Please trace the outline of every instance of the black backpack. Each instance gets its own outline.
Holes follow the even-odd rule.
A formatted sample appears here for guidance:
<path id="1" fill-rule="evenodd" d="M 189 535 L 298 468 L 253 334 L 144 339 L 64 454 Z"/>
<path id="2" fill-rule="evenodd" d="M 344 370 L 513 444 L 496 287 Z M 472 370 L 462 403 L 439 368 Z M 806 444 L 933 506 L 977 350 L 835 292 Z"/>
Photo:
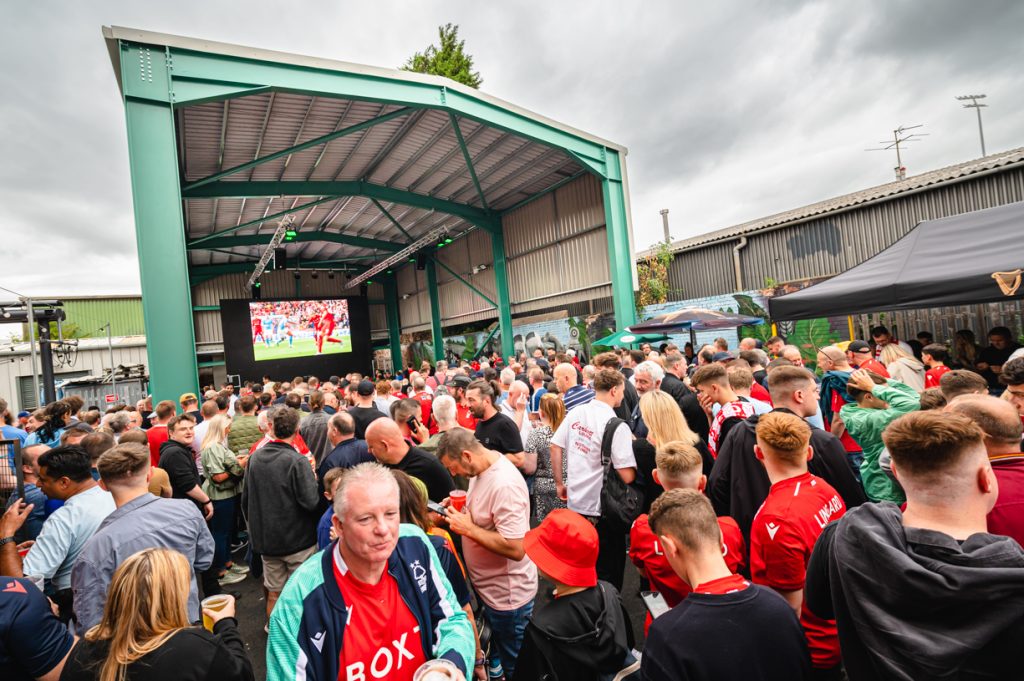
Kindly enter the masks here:
<path id="1" fill-rule="evenodd" d="M 616 429 L 625 422 L 617 417 L 612 417 L 607 424 L 603 436 L 601 447 L 601 462 L 604 469 L 604 479 L 600 497 L 601 505 L 601 518 L 616 522 L 625 528 L 629 528 L 641 513 L 643 501 L 641 493 L 630 485 L 624 482 L 612 464 L 611 457 L 611 447 Z"/>

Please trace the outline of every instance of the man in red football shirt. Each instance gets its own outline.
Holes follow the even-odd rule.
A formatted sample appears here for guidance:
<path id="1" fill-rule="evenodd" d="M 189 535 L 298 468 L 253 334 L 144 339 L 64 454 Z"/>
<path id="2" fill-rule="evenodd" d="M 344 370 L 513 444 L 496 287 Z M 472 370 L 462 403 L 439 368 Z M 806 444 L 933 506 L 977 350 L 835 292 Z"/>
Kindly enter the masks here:
<path id="1" fill-rule="evenodd" d="M 467 389 L 471 381 L 469 377 L 463 374 L 456 374 L 447 381 L 446 385 L 449 389 L 449 394 L 455 399 L 456 405 L 456 419 L 459 425 L 470 430 L 476 430 L 477 419 L 473 414 L 469 406 L 466 395 Z"/>
<path id="2" fill-rule="evenodd" d="M 811 433 L 809 425 L 795 415 L 777 411 L 760 417 L 756 430 L 755 454 L 763 463 L 772 485 L 767 498 L 753 521 L 750 540 L 751 579 L 754 583 L 770 587 L 783 596 L 798 615 L 806 636 L 815 678 L 839 679 L 841 657 L 835 620 L 819 619 L 805 607 L 804 593 L 807 565 L 817 538 L 828 523 L 841 517 L 846 509 L 841 497 L 826 481 L 807 472 L 807 460 L 814 454 L 809 445 Z"/>
<path id="3" fill-rule="evenodd" d="M 321 552 L 306 560 L 289 581 L 271 617 L 268 647 L 268 678 L 302 677 L 348 681 L 379 679 L 410 681 L 423 662 L 437 658 L 448 660 L 459 669 L 451 678 L 462 679 L 473 670 L 475 644 L 472 626 L 459 606 L 435 553 L 423 532 L 411 525 L 400 525 L 400 490 L 391 472 L 377 463 L 365 463 L 351 469 L 341 479 L 334 494 L 332 526 L 338 539 Z"/>
<path id="4" fill-rule="evenodd" d="M 159 463 L 161 445 L 169 439 L 167 424 L 176 413 L 176 406 L 174 402 L 169 400 L 165 400 L 158 403 L 151 418 L 151 426 L 146 432 L 147 440 L 150 452 L 152 466 L 157 467 Z"/>
<path id="5" fill-rule="evenodd" d="M 940 344 L 932 344 L 925 346 L 922 350 L 922 358 L 923 362 L 928 368 L 925 375 L 925 388 L 939 388 L 942 375 L 950 371 L 950 368 L 945 364 L 949 359 L 949 353 L 945 346 Z"/>
<path id="6" fill-rule="evenodd" d="M 849 343 L 847 347 L 846 353 L 849 364 L 855 369 L 864 369 L 885 378 L 891 378 L 884 365 L 876 359 L 871 345 L 864 341 L 858 340 L 854 340 Z"/>
<path id="7" fill-rule="evenodd" d="M 654 532 L 650 529 L 648 514 L 642 514 L 634 523 L 631 530 L 629 555 L 634 564 L 649 581 L 651 590 L 659 592 L 670 607 L 674 607 L 691 592 L 691 586 L 682 580 L 671 567 Z M 655 481 L 667 490 L 678 489 L 690 489 L 703 492 L 708 478 L 702 474 L 703 461 L 700 452 L 692 445 L 677 440 L 658 447 L 656 455 L 656 468 L 652 473 Z M 746 551 L 743 536 L 736 522 L 728 516 L 718 516 L 718 522 L 722 536 L 722 553 L 727 566 L 732 573 L 738 573 L 744 566 Z M 650 627 L 651 619 L 649 613 L 645 622 L 645 632 Z"/>

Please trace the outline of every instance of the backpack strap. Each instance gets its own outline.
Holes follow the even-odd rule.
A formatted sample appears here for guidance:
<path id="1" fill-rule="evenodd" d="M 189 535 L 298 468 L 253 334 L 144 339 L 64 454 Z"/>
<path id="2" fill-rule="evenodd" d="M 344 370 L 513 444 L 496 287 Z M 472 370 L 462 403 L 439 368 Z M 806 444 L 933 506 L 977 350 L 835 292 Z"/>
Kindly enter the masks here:
<path id="1" fill-rule="evenodd" d="M 616 429 L 626 421 L 617 417 L 612 417 L 607 423 L 603 435 L 601 449 L 601 463 L 603 468 L 607 468 L 611 460 L 611 449 Z"/>

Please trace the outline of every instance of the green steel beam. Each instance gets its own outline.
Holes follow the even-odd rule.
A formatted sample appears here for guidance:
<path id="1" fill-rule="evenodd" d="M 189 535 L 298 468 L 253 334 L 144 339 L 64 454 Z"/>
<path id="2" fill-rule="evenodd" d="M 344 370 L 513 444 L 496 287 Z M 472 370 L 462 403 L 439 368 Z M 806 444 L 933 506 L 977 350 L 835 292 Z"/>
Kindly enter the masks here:
<path id="1" fill-rule="evenodd" d="M 598 141 L 551 125 L 539 118 L 506 105 L 500 101 L 437 83 L 394 78 L 387 75 L 349 72 L 229 55 L 215 54 L 172 47 L 165 50 L 173 59 L 173 83 L 160 94 L 160 100 L 182 106 L 234 97 L 253 91 L 281 91 L 365 101 L 386 102 L 411 107 L 447 110 L 495 128 L 504 130 L 554 148 L 560 148 L 602 166 L 605 160 L 604 146 Z M 128 74 L 139 71 L 140 52 L 155 48 L 122 40 L 122 78 L 129 80 Z"/>
<path id="2" fill-rule="evenodd" d="M 206 361 L 198 363 L 198 368 L 208 368 L 225 365 L 225 360 L 215 360 L 213 361 Z"/>
<path id="3" fill-rule="evenodd" d="M 136 232 L 151 391 L 156 401 L 175 400 L 183 393 L 198 391 L 198 373 L 183 214 L 179 183 L 177 148 L 173 110 L 166 99 L 170 84 L 169 66 L 165 51 L 153 49 L 140 69 L 137 54 L 134 64 L 124 49 L 120 54 Z"/>
<path id="4" fill-rule="evenodd" d="M 455 114 L 449 111 L 449 118 L 457 139 L 469 173 L 473 184 L 481 201 L 481 204 L 485 211 L 490 211 L 485 196 L 475 170 L 467 145 L 463 136 Z"/>
<path id="5" fill-rule="evenodd" d="M 634 264 L 632 260 L 629 241 L 625 197 L 618 154 L 612 151 L 609 156 L 610 175 L 620 179 L 610 179 L 606 178 L 601 180 L 606 222 L 606 230 L 616 328 L 622 329 L 637 323 L 633 286 L 632 268 Z"/>
<path id="6" fill-rule="evenodd" d="M 236 232 L 247 227 L 260 224 L 289 214 L 327 202 L 337 200 L 337 197 L 332 196 L 330 197 L 325 197 L 268 215 L 267 216 L 247 221 L 233 227 L 188 241 L 189 248 L 206 241 L 219 238 Z"/>
<path id="7" fill-rule="evenodd" d="M 393 374 L 403 370 L 403 365 L 400 336 L 401 332 L 399 313 L 399 300 L 397 283 L 394 276 L 383 277 L 383 283 L 390 349 L 393 366 Z"/>
<path id="8" fill-rule="evenodd" d="M 498 332 L 500 328 L 500 323 L 495 323 L 491 330 L 480 345 L 473 359 L 478 359 L 483 353 L 485 348 L 491 341 Z"/>
<path id="9" fill-rule="evenodd" d="M 471 283 L 457 273 L 440 260 L 435 261 L 439 265 L 464 285 L 486 301 L 491 305 L 497 308 L 498 304 L 492 299 Z"/>
<path id="10" fill-rule="evenodd" d="M 508 284 L 504 237 L 502 230 L 499 229 L 491 234 L 491 241 L 495 284 L 498 300 L 497 309 L 501 338 L 502 355 L 505 359 L 514 354 L 514 347 L 511 314 L 511 302 Z"/>
<path id="11" fill-rule="evenodd" d="M 300 232 L 290 241 L 281 243 L 327 242 L 345 244 L 365 248 L 371 248 L 391 252 L 397 252 L 408 244 L 401 242 L 392 242 L 331 232 L 317 231 Z M 188 250 L 201 250 L 211 248 L 227 248 L 268 244 L 273 237 L 273 233 L 267 232 L 262 234 L 238 235 L 220 237 L 196 244 L 189 243 Z"/>
<path id="12" fill-rule="evenodd" d="M 220 305 L 193 305 L 192 309 L 194 312 L 215 311 L 220 311 Z"/>
<path id="13" fill-rule="evenodd" d="M 331 141 L 366 129 L 413 112 L 413 108 L 405 107 L 324 135 L 270 154 L 263 156 L 208 176 L 186 185 L 183 189 L 186 191 L 218 180 L 222 178 L 254 167 Z"/>
<path id="14" fill-rule="evenodd" d="M 189 275 L 192 287 L 201 282 L 226 274 L 243 273 L 251 273 L 254 269 L 254 262 L 233 262 L 202 266 L 194 266 L 190 268 Z M 339 272 L 346 272 L 357 274 L 365 271 L 363 267 L 346 268 L 335 265 L 331 268 Z M 305 265 L 319 267 L 335 261 L 309 261 Z"/>
<path id="15" fill-rule="evenodd" d="M 435 260 L 432 256 L 426 259 L 425 266 L 427 289 L 430 302 L 433 357 L 436 362 L 444 359 L 444 342 L 442 329 L 437 277 Z"/>
<path id="16" fill-rule="evenodd" d="M 284 196 L 315 196 L 324 197 L 359 196 L 446 213 L 466 220 L 490 231 L 500 226 L 500 222 L 492 215 L 477 207 L 386 186 L 360 181 L 218 181 L 183 192 L 183 197 L 187 199 L 216 198 L 242 198 Z"/>
<path id="17" fill-rule="evenodd" d="M 386 210 L 376 198 L 371 198 L 370 200 L 385 217 L 411 242 L 414 240 L 411 234 L 394 218 L 390 212 Z"/>

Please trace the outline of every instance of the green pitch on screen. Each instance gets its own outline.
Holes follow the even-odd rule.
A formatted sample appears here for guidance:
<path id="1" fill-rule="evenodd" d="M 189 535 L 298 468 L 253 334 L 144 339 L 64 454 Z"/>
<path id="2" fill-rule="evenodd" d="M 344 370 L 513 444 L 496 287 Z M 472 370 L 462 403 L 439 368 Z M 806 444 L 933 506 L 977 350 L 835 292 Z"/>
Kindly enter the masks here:
<path id="1" fill-rule="evenodd" d="M 278 345 L 272 343 L 269 347 L 260 341 L 253 344 L 255 361 L 284 359 L 317 355 L 315 339 L 310 338 L 294 339 L 294 345 L 290 347 L 286 339 Z M 351 352 L 352 348 L 351 337 L 343 336 L 340 343 L 324 342 L 322 355 L 330 355 Z"/>

